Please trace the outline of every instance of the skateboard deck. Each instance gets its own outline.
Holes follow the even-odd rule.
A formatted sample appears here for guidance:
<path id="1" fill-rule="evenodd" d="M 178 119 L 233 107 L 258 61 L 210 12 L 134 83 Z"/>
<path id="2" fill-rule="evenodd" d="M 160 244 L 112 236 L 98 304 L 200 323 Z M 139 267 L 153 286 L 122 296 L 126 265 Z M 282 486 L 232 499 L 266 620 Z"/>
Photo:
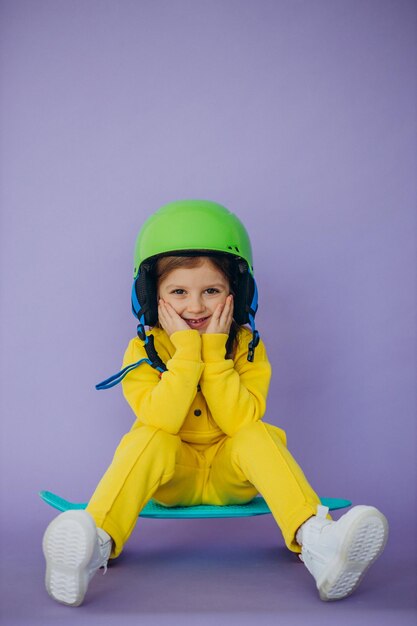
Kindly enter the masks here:
<path id="1" fill-rule="evenodd" d="M 218 506 L 214 505 L 180 506 L 170 507 L 164 506 L 152 500 L 147 503 L 138 516 L 145 518 L 178 519 L 207 518 L 217 518 L 246 517 L 258 515 L 270 514 L 271 512 L 265 501 L 260 495 L 248 503 Z M 49 491 L 42 491 L 38 494 L 49 505 L 60 511 L 83 509 L 87 508 L 87 503 L 77 503 L 71 502 Z M 345 499 L 335 498 L 321 498 L 322 505 L 326 506 L 331 510 L 335 510 L 351 506 L 351 501 Z"/>

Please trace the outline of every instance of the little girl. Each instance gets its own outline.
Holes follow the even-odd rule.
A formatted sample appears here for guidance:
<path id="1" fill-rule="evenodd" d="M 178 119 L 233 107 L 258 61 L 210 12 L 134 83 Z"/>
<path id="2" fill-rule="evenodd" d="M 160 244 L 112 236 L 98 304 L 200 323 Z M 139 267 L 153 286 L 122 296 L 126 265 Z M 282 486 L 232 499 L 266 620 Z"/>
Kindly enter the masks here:
<path id="1" fill-rule="evenodd" d="M 136 523 L 139 513 L 151 498 L 165 506 L 223 505 L 249 503 L 259 492 L 264 497 L 284 537 L 287 547 L 299 556 L 314 577 L 322 600 L 337 600 L 354 592 L 367 568 L 383 550 L 389 528 L 385 517 L 373 506 L 356 506 L 334 523 L 287 448 L 284 430 L 263 421 L 271 370 L 264 345 L 256 329 L 257 289 L 253 274 L 251 248 L 247 233 L 240 221 L 225 208 L 213 202 L 188 200 L 165 205 L 145 222 L 136 242 L 132 308 L 139 321 L 138 336 L 131 340 L 126 351 L 122 371 L 96 387 L 105 389 L 123 380 L 123 392 L 137 419 L 120 442 L 111 464 L 84 511 L 66 511 L 53 520 L 44 534 L 43 547 L 46 563 L 46 589 L 54 599 L 68 605 L 81 605 L 93 574 L 121 552 Z"/>

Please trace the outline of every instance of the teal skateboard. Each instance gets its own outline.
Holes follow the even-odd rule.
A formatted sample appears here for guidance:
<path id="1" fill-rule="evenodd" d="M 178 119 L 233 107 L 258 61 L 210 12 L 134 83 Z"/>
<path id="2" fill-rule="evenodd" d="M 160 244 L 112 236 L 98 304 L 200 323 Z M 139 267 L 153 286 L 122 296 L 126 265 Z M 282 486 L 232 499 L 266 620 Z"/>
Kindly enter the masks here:
<path id="1" fill-rule="evenodd" d="M 152 500 L 147 503 L 138 516 L 145 518 L 176 519 L 209 518 L 221 518 L 246 517 L 258 515 L 270 514 L 271 512 L 264 499 L 260 496 L 245 504 L 217 506 L 213 505 L 184 506 L 166 507 Z M 77 503 L 71 502 L 55 494 L 48 491 L 42 491 L 38 493 L 45 502 L 59 511 L 75 510 L 85 509 L 88 503 Z M 351 506 L 351 501 L 337 498 L 321 498 L 322 505 L 326 506 L 331 510 L 335 510 L 345 508 Z"/>

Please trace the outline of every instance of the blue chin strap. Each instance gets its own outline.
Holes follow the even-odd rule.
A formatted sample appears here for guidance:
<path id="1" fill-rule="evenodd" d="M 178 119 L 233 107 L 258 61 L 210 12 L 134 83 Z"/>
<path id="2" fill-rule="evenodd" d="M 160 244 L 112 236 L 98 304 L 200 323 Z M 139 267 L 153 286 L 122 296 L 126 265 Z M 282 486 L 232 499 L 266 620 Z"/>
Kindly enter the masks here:
<path id="1" fill-rule="evenodd" d="M 124 368 L 116 374 L 106 379 L 94 387 L 99 390 L 109 389 L 114 386 L 121 382 L 126 375 L 131 371 L 143 363 L 147 363 L 152 366 L 150 359 L 143 358 L 135 363 L 129 365 Z"/>
<path id="2" fill-rule="evenodd" d="M 109 389 L 121 382 L 128 373 L 145 362 L 162 374 L 167 369 L 165 365 L 161 360 L 156 351 L 154 345 L 154 339 L 152 335 L 147 336 L 145 330 L 145 311 L 141 307 L 137 297 L 135 285 L 135 279 L 132 288 L 132 312 L 139 321 L 137 328 L 137 335 L 142 342 L 149 358 L 144 358 L 125 367 L 116 374 L 111 376 L 95 386 L 97 390 Z"/>
<path id="3" fill-rule="evenodd" d="M 116 374 L 111 376 L 95 386 L 97 390 L 109 389 L 121 382 L 128 373 L 142 364 L 146 363 L 161 373 L 167 370 L 165 365 L 160 358 L 157 353 L 154 346 L 154 339 L 153 335 L 147 336 L 145 330 L 145 310 L 141 308 L 136 292 L 135 279 L 132 286 L 132 294 L 131 298 L 132 304 L 132 312 L 139 321 L 137 328 L 137 334 L 139 338 L 143 342 L 148 358 L 144 358 L 125 367 Z M 253 278 L 254 290 L 252 301 L 247 310 L 252 333 L 252 339 L 248 345 L 248 353 L 247 360 L 253 363 L 254 357 L 255 349 L 259 343 L 260 338 L 259 333 L 255 327 L 255 317 L 258 307 L 258 296 L 257 285 Z"/>

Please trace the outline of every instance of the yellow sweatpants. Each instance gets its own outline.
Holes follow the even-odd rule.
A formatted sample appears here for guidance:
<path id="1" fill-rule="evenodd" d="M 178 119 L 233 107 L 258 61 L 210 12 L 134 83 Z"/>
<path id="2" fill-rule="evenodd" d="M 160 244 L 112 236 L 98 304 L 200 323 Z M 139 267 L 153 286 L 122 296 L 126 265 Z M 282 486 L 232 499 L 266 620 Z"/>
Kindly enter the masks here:
<path id="1" fill-rule="evenodd" d="M 113 539 L 114 545 L 111 557 L 115 558 L 120 554 L 134 527 L 139 513 L 151 498 L 166 506 L 180 505 L 185 506 L 204 504 L 219 505 L 247 503 L 259 493 L 264 497 L 283 535 L 287 547 L 294 552 L 300 552 L 300 547 L 295 540 L 295 534 L 300 525 L 315 513 L 320 500 L 307 481 L 302 471 L 286 447 L 285 431 L 261 421 L 240 429 L 233 437 L 226 436 L 214 444 L 192 444 L 182 441 L 180 437 L 152 427 L 136 423 L 130 432 L 123 437 L 115 453 L 112 463 L 100 482 L 87 507 L 97 525 L 107 531 Z"/>

